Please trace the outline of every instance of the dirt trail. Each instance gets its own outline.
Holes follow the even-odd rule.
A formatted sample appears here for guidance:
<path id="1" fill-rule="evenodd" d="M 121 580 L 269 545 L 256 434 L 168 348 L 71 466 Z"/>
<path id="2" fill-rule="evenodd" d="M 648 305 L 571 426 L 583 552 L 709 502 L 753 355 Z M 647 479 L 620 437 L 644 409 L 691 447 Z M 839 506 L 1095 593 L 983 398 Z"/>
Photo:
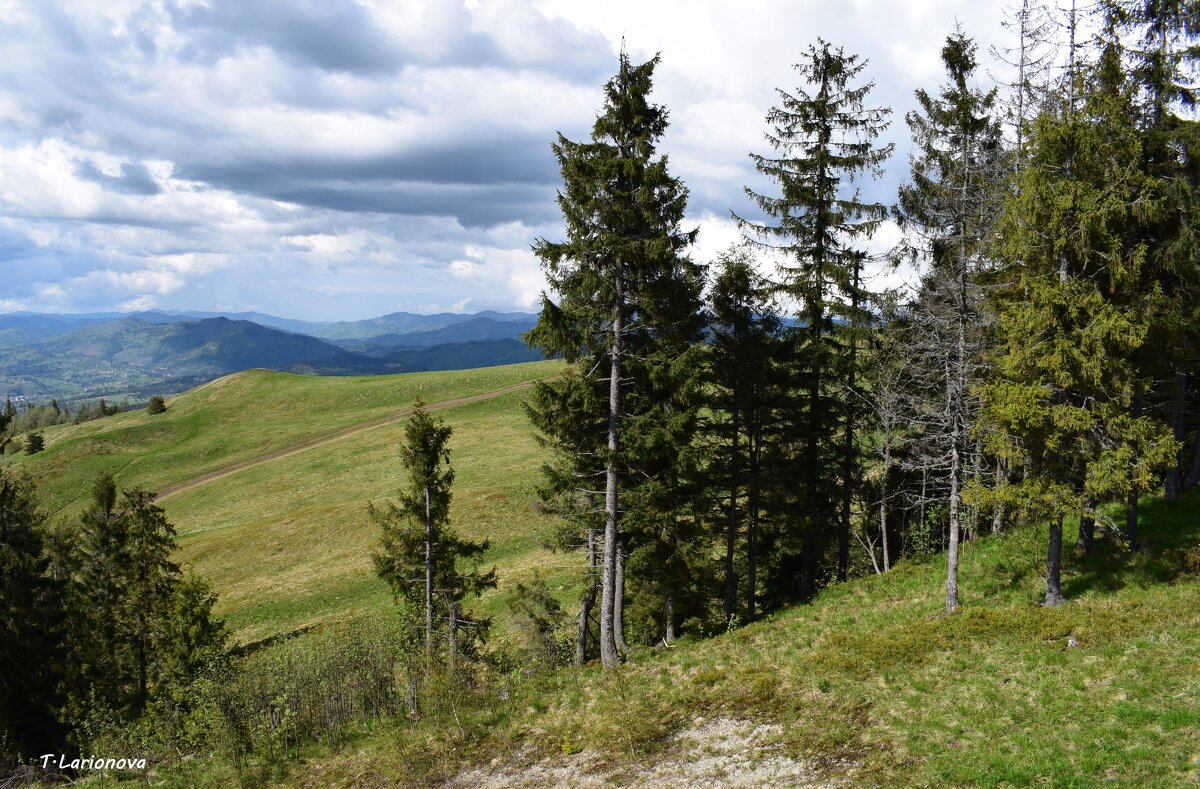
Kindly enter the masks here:
<path id="1" fill-rule="evenodd" d="M 252 459 L 235 463 L 202 475 L 185 482 L 165 488 L 155 498 L 156 503 L 178 494 L 257 466 L 284 458 L 338 441 L 363 432 L 398 422 L 411 416 L 412 408 L 408 407 L 386 417 L 340 429 Z M 427 411 L 438 411 L 486 400 L 530 387 L 535 382 L 527 381 L 487 392 L 426 404 Z"/>

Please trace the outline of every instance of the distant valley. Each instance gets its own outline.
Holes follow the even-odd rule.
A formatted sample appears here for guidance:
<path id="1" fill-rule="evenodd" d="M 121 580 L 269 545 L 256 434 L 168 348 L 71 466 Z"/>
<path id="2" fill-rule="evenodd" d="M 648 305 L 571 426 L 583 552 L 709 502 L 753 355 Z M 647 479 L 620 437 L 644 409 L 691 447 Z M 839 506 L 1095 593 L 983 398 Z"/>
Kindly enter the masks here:
<path id="1" fill-rule="evenodd" d="M 538 360 L 543 356 L 526 345 L 520 336 L 534 326 L 538 316 L 525 313 L 444 313 L 424 315 L 400 312 L 360 321 L 324 323 L 295 320 L 258 313 L 169 312 L 147 311 L 134 313 L 53 314 L 37 313 L 0 313 L 0 394 L 21 402 L 40 402 L 55 398 L 63 404 L 103 397 L 141 401 L 153 394 L 170 394 L 243 369 L 262 368 L 307 374 L 360 375 L 463 369 Z"/>

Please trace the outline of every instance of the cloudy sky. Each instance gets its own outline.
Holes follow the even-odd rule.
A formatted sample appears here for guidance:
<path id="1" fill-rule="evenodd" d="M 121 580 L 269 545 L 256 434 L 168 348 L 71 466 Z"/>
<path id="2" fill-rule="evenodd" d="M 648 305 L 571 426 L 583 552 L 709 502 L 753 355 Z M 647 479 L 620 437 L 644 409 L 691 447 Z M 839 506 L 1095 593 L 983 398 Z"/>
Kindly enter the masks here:
<path id="1" fill-rule="evenodd" d="M 1007 44 L 1001 0 L 745 0 L 741 2 L 630 0 L 156 0 L 0 1 L 0 310 L 79 311 L 160 309 L 254 310 L 314 320 L 357 319 L 395 311 L 531 310 L 544 284 L 530 245 L 537 237 L 559 238 L 562 231 L 554 196 L 560 178 L 548 145 L 558 131 L 577 139 L 588 135 L 623 38 L 634 60 L 662 53 L 653 98 L 669 108 L 672 122 L 661 147 L 691 191 L 689 222 L 702 228 L 694 255 L 706 260 L 737 238 L 728 212 L 748 213 L 742 185 L 757 183 L 746 153 L 763 150 L 764 116 L 774 101 L 773 88 L 796 85 L 791 65 L 817 36 L 871 59 L 866 74 L 876 81 L 875 102 L 896 109 L 890 136 L 898 148 L 886 178 L 864 188 L 871 197 L 889 201 L 905 170 L 909 146 L 903 118 L 915 88 L 940 84 L 939 47 L 957 22 L 980 42 L 980 59 L 990 67 L 989 44 Z"/>

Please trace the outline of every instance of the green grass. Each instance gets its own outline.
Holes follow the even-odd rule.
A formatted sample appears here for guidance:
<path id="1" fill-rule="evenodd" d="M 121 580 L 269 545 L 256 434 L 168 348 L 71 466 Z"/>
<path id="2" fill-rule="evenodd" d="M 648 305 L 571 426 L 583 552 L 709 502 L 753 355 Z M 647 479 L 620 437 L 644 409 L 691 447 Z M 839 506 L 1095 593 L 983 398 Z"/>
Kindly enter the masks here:
<path id="1" fill-rule="evenodd" d="M 162 505 L 179 534 L 179 561 L 212 581 L 219 595 L 218 609 L 240 642 L 255 641 L 391 603 L 384 584 L 375 577 L 369 557 L 379 535 L 366 516 L 366 503 L 391 497 L 404 481 L 396 450 L 404 422 L 400 420 L 238 472 L 166 498 Z M 151 416 L 142 411 L 46 430 L 47 451 L 21 460 L 38 483 L 43 505 L 60 523 L 75 519 L 85 504 L 88 485 L 99 469 L 113 469 L 120 484 L 160 490 L 236 463 L 250 461 L 345 428 L 403 413 L 418 395 L 431 404 L 497 390 L 557 373 L 557 362 L 541 362 L 477 370 L 370 377 L 306 377 L 256 370 L 229 376 L 170 400 L 166 413 Z M 493 547 L 483 561 L 501 564 L 503 582 L 527 576 L 536 566 L 551 565 L 550 577 L 569 575 L 572 559 L 552 556 L 540 545 L 550 523 L 532 507 L 540 453 L 519 405 L 527 389 L 438 412 L 453 428 L 452 461 L 457 473 L 451 519 L 464 534 L 491 538 Z M 490 592 L 479 606 L 485 614 L 502 614 L 501 589 Z"/>
<path id="2" fill-rule="evenodd" d="M 641 649 L 617 672 L 565 670 L 524 685 L 505 710 L 485 718 L 476 727 L 423 731 L 400 726 L 364 738 L 347 756 L 317 750 L 289 779 L 303 785 L 352 783 L 354 775 L 404 776 L 423 763 L 429 781 L 445 778 L 465 763 L 553 760 L 582 748 L 600 763 L 637 774 L 637 763 L 654 763 L 675 733 L 703 719 L 721 716 L 781 724 L 784 751 L 812 762 L 824 776 L 866 786 L 1173 786 L 1200 779 L 1200 578 L 1186 566 L 1185 553 L 1200 544 L 1200 496 L 1173 503 L 1147 499 L 1143 507 L 1144 550 L 1131 554 L 1103 541 L 1088 559 L 1068 553 L 1063 584 L 1071 602 L 1052 609 L 1041 607 L 1044 529 L 1030 527 L 965 546 L 961 575 L 962 607 L 954 616 L 943 613 L 945 558 L 900 563 L 892 572 L 830 587 L 812 600 L 730 633 L 706 639 L 688 636 L 671 648 Z"/>

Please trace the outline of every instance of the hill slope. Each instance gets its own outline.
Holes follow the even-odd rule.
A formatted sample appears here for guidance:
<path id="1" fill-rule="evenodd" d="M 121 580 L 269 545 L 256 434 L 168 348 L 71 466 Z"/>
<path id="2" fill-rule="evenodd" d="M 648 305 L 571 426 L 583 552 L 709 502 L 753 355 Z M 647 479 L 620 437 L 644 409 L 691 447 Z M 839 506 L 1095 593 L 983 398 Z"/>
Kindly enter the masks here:
<path id="1" fill-rule="evenodd" d="M 386 588 L 374 577 L 369 556 L 378 537 L 365 515 L 366 504 L 395 494 L 402 472 L 396 453 L 404 418 L 418 395 L 440 412 L 456 431 L 451 443 L 457 474 L 453 519 L 465 533 L 492 537 L 493 547 L 485 561 L 502 563 L 509 575 L 546 557 L 540 541 L 546 518 L 532 511 L 533 487 L 540 455 L 519 405 L 529 382 L 560 370 L 553 361 L 463 371 L 362 377 L 311 377 L 256 370 L 228 376 L 169 400 L 166 413 L 152 416 L 140 411 L 46 430 L 47 451 L 33 457 L 17 456 L 39 485 L 43 506 L 58 524 L 74 520 L 83 508 L 90 480 L 102 469 L 114 470 L 119 484 L 169 492 L 208 476 L 208 482 L 175 492 L 162 503 L 179 532 L 180 558 L 213 581 L 221 597 L 220 609 L 241 641 L 251 641 L 297 630 L 324 620 L 388 604 Z M 493 595 L 486 604 L 497 607 L 499 598 Z"/>

